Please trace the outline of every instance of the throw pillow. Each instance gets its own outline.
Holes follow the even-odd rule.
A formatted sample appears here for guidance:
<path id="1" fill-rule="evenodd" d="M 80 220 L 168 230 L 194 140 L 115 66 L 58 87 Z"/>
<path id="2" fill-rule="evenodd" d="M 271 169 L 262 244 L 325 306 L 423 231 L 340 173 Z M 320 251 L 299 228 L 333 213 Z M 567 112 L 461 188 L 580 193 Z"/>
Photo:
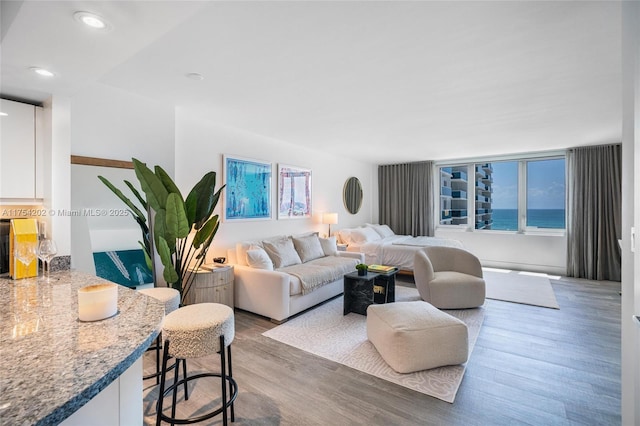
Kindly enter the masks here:
<path id="1" fill-rule="evenodd" d="M 325 256 L 325 254 L 319 239 L 317 235 L 313 234 L 299 238 L 295 237 L 292 238 L 294 246 L 303 264 L 304 263 Z"/>
<path id="2" fill-rule="evenodd" d="M 246 266 L 248 265 L 247 260 L 247 251 L 251 249 L 252 247 L 256 246 L 261 247 L 262 242 L 256 241 L 244 241 L 236 243 L 236 260 L 238 264 Z"/>
<path id="3" fill-rule="evenodd" d="M 254 246 L 246 252 L 246 261 L 249 266 L 257 269 L 272 270 L 274 269 L 273 264 L 270 258 L 267 253 L 263 248 Z"/>
<path id="4" fill-rule="evenodd" d="M 319 240 L 323 250 L 325 256 L 334 256 L 338 255 L 337 244 L 335 235 L 331 237 L 327 238 L 320 238 Z"/>
<path id="5" fill-rule="evenodd" d="M 275 269 L 302 263 L 300 258 L 296 250 L 290 237 L 282 240 L 270 241 L 263 241 L 263 247 L 271 259 Z"/>

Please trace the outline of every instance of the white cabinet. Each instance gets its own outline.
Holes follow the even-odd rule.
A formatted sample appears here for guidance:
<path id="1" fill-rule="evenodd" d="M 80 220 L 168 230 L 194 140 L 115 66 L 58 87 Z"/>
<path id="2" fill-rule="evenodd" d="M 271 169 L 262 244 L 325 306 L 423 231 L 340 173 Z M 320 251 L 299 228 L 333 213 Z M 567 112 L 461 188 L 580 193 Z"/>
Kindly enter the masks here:
<path id="1" fill-rule="evenodd" d="M 0 99 L 0 112 L 5 113 L 0 116 L 0 198 L 7 199 L 29 199 L 42 198 L 42 177 L 40 171 L 42 167 L 42 156 L 40 146 L 36 141 L 41 139 L 40 128 L 42 108 L 27 104 Z"/>

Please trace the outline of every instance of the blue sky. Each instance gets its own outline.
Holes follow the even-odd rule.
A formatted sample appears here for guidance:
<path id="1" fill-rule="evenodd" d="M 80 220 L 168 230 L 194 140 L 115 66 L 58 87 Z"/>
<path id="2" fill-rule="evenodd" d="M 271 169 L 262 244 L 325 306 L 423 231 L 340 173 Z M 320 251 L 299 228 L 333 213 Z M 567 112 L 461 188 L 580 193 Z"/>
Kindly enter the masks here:
<path id="1" fill-rule="evenodd" d="M 565 163 L 564 159 L 549 160 L 529 161 L 528 168 L 527 185 L 528 189 L 527 204 L 527 209 L 565 209 Z M 493 200 L 492 207 L 496 209 L 517 209 L 517 186 L 518 164 L 518 161 L 493 162 Z"/>

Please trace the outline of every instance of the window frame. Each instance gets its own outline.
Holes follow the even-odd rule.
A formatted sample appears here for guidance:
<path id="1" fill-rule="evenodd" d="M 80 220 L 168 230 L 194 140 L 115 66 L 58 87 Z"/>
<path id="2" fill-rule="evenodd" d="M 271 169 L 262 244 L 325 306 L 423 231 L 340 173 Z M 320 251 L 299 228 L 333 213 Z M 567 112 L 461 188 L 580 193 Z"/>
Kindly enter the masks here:
<path id="1" fill-rule="evenodd" d="M 566 151 L 553 151 L 555 152 L 536 153 L 508 156 L 485 157 L 460 160 L 446 160 L 434 162 L 434 189 L 438 202 L 434 202 L 434 217 L 438 220 L 434 223 L 435 229 L 444 229 L 451 231 L 492 233 L 550 235 L 565 235 L 567 221 L 566 214 L 567 178 Z M 472 171 L 474 177 L 476 164 L 497 162 L 517 162 L 518 172 L 517 178 L 518 194 L 517 204 L 518 214 L 518 230 L 475 229 L 475 219 L 471 221 L 467 215 L 467 224 L 441 224 L 442 204 L 441 189 L 441 168 L 452 167 L 467 167 L 467 177 Z M 527 169 L 528 163 L 534 161 L 554 160 L 559 159 L 565 160 L 565 228 L 543 228 L 527 226 Z M 476 204 L 475 196 L 467 196 L 467 210 L 473 212 L 475 218 Z M 471 193 L 475 194 L 476 180 L 468 179 L 468 189 L 467 194 Z"/>

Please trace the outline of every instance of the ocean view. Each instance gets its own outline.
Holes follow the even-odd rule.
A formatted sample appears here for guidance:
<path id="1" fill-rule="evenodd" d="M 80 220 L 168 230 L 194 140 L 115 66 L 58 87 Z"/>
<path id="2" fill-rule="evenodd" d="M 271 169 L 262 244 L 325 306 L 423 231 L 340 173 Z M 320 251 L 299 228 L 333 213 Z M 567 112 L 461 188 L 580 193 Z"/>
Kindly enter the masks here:
<path id="1" fill-rule="evenodd" d="M 565 209 L 531 209 L 527 211 L 528 222 L 527 226 L 543 228 L 561 229 L 565 228 Z M 493 221 L 492 230 L 507 230 L 516 231 L 518 228 L 517 209 L 493 209 Z"/>

